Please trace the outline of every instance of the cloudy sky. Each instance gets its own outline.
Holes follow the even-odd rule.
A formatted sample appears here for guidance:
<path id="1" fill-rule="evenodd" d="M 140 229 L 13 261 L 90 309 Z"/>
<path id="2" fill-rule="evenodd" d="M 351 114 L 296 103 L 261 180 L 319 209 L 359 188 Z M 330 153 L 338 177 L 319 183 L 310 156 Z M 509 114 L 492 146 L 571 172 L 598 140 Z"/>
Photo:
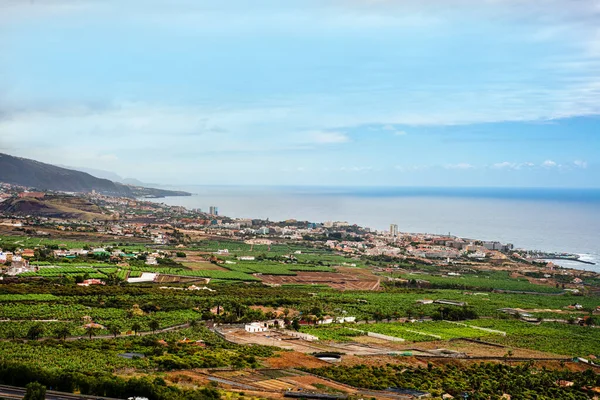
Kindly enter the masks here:
<path id="1" fill-rule="evenodd" d="M 239 184 L 599 187 L 600 170 L 600 0 L 425 0 L 420 2 L 395 0 L 0 0 L 0 151 L 56 164 L 107 170 L 148 182 L 180 184 Z"/>

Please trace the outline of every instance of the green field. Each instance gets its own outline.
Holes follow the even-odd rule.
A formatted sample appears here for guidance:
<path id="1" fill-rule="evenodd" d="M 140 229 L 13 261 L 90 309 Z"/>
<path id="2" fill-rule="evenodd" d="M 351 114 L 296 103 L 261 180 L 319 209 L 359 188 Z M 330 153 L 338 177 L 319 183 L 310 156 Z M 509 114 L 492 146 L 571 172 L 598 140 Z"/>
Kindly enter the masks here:
<path id="1" fill-rule="evenodd" d="M 538 325 L 516 320 L 494 320 L 480 319 L 465 322 L 469 325 L 501 330 L 509 334 L 505 337 L 494 336 L 486 339 L 508 346 L 520 347 L 559 354 L 586 357 L 591 354 L 600 356 L 600 329 L 559 323 L 543 323 Z"/>
<path id="2" fill-rule="evenodd" d="M 302 327 L 302 331 L 316 336 L 323 340 L 345 341 L 349 341 L 354 337 L 363 335 L 355 330 L 370 332 L 401 338 L 409 341 L 418 342 L 440 340 L 445 340 L 457 338 L 478 338 L 497 334 L 458 325 L 450 322 L 442 321 L 429 321 L 427 322 L 405 323 L 387 323 L 365 324 L 343 326 L 339 325 L 334 325 L 315 327 Z"/>
<path id="3" fill-rule="evenodd" d="M 562 289 L 553 287 L 534 284 L 530 283 L 524 278 L 515 279 L 510 277 L 508 272 L 490 271 L 474 274 L 464 274 L 460 276 L 445 276 L 426 274 L 391 274 L 406 279 L 417 279 L 429 281 L 432 285 L 447 288 L 490 290 L 502 290 L 547 293 L 561 293 Z"/>

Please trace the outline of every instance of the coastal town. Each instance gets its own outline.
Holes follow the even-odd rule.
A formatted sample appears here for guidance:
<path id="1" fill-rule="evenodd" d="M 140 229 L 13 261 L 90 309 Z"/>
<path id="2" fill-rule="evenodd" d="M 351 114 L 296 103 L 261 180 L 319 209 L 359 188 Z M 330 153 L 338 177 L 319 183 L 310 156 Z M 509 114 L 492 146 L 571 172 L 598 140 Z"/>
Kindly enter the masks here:
<path id="1" fill-rule="evenodd" d="M 418 264 L 445 267 L 509 269 L 524 275 L 533 274 L 540 277 L 529 279 L 540 284 L 558 284 L 582 288 L 582 276 L 594 276 L 593 272 L 561 268 L 548 259 L 576 259 L 577 255 L 549 253 L 515 248 L 512 244 L 440 235 L 407 233 L 399 232 L 397 224 L 391 224 L 389 230 L 378 231 L 341 221 L 316 222 L 289 220 L 277 222 L 257 219 L 230 218 L 218 215 L 218 208 L 212 205 L 208 212 L 135 199 L 114 197 L 91 193 L 79 196 L 103 211 L 92 219 L 79 217 L 74 219 L 55 218 L 34 213 L 0 213 L 0 230 L 30 238 L 51 236 L 56 232 L 71 238 L 97 237 L 104 241 L 144 243 L 144 250 L 127 253 L 117 249 L 96 248 L 78 249 L 59 248 L 52 251 L 53 259 L 75 259 L 79 257 L 108 257 L 111 262 L 120 263 L 138 257 L 143 253 L 145 266 L 157 266 L 157 259 L 171 256 L 171 252 L 160 249 L 172 247 L 183 247 L 198 240 L 234 241 L 253 246 L 270 246 L 282 243 L 303 243 L 333 251 L 348 258 L 373 257 L 388 258 L 398 264 Z M 0 264 L 11 267 L 6 273 L 13 276 L 26 272 L 34 272 L 35 268 L 28 260 L 35 259 L 36 249 L 20 247 L 12 251 L 0 251 Z M 15 199 L 40 199 L 73 195 L 31 191 L 27 188 L 0 183 L 0 200 Z M 209 255 L 220 263 L 219 256 L 229 256 L 232 249 L 224 247 Z M 393 272 L 398 268 L 392 263 L 380 271 Z M 255 256 L 243 256 L 240 261 L 255 261 Z M 445 277 L 460 276 L 460 273 L 451 273 Z M 349 261 L 344 265 L 357 266 Z"/>
<path id="2" fill-rule="evenodd" d="M 162 398 L 152 379 L 161 379 L 179 395 L 209 387 L 214 395 L 329 399 L 374 397 L 379 399 L 452 398 L 475 392 L 441 384 L 427 387 L 422 383 L 371 384 L 351 372 L 357 365 L 429 368 L 432 374 L 448 371 L 448 363 L 470 369 L 478 359 L 504 365 L 541 362 L 557 375 L 555 388 L 593 395 L 600 383 L 576 383 L 584 370 L 599 368 L 596 330 L 600 323 L 600 275 L 591 271 L 559 267 L 555 259 L 576 259 L 575 255 L 515 248 L 512 244 L 446 235 L 402 232 L 397 224 L 382 232 L 343 221 L 274 221 L 221 216 L 217 205 L 209 206 L 206 212 L 137 198 L 43 190 L 0 183 L 0 337 L 23 366 L 32 362 L 32 343 L 41 343 L 45 352 L 55 351 L 55 337 L 92 355 L 94 338 L 106 341 L 106 366 L 85 367 L 66 353 L 59 355 L 65 364 L 74 363 L 93 377 L 107 369 L 130 382 L 143 382 L 152 387 L 146 398 Z M 87 389 L 85 378 L 73 378 L 81 392 L 117 396 L 118 389 Z M 559 373 L 561 365 L 569 365 L 570 373 Z M 510 388 L 496 388 L 510 398 Z M 144 393 L 129 388 L 127 393 Z"/>

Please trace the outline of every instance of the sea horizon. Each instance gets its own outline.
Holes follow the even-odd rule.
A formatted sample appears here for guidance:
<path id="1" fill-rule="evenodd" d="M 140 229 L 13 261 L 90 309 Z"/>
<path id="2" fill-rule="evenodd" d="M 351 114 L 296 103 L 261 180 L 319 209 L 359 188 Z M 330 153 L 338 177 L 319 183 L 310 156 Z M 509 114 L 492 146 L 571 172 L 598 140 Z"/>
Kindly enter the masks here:
<path id="1" fill-rule="evenodd" d="M 600 246 L 593 239 L 600 236 L 600 188 L 537 188 L 459 187 L 321 186 L 192 185 L 178 188 L 195 193 L 189 197 L 172 197 L 152 200 L 207 211 L 210 206 L 219 206 L 220 214 L 235 218 L 258 218 L 278 221 L 293 219 L 313 222 L 342 221 L 378 230 L 388 230 L 390 224 L 397 224 L 399 231 L 407 233 L 450 234 L 458 237 L 481 240 L 496 240 L 506 243 L 512 243 L 518 248 L 551 252 L 566 252 L 580 255 L 582 259 L 597 263 L 592 265 L 560 260 L 555 263 L 562 266 L 599 272 Z"/>

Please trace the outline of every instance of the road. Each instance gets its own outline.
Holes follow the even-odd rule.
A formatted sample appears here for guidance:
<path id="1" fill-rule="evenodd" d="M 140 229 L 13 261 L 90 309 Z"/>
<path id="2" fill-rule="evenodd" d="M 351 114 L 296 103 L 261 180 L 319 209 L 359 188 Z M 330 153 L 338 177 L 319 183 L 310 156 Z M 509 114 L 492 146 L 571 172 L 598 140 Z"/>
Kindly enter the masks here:
<path id="1" fill-rule="evenodd" d="M 89 395 L 80 395 L 69 393 L 53 391 L 48 390 L 46 393 L 46 400 L 115 400 L 122 400 L 120 399 L 110 398 L 106 397 Z M 11 399 L 22 399 L 26 393 L 26 389 L 18 387 L 5 385 L 0 385 L 0 397 Z"/>
<path id="2" fill-rule="evenodd" d="M 137 333 L 137 336 L 143 336 L 156 334 L 165 332 L 174 331 L 190 327 L 190 323 L 185 323 L 187 324 L 182 324 L 159 329 L 153 332 L 151 331 L 141 331 Z M 89 339 L 89 336 L 70 336 L 66 338 L 66 341 L 74 341 L 82 339 Z M 92 336 L 92 339 L 112 339 L 115 337 L 112 335 L 100 335 L 96 336 Z M 51 339 L 53 337 L 42 337 L 35 340 L 38 341 L 43 341 L 47 339 Z M 9 339 L 5 338 L 0 340 L 1 342 L 11 341 L 15 339 Z M 117 337 L 126 337 L 135 336 L 132 334 L 130 335 L 117 335 Z M 19 338 L 19 340 L 31 340 L 29 339 Z"/>

